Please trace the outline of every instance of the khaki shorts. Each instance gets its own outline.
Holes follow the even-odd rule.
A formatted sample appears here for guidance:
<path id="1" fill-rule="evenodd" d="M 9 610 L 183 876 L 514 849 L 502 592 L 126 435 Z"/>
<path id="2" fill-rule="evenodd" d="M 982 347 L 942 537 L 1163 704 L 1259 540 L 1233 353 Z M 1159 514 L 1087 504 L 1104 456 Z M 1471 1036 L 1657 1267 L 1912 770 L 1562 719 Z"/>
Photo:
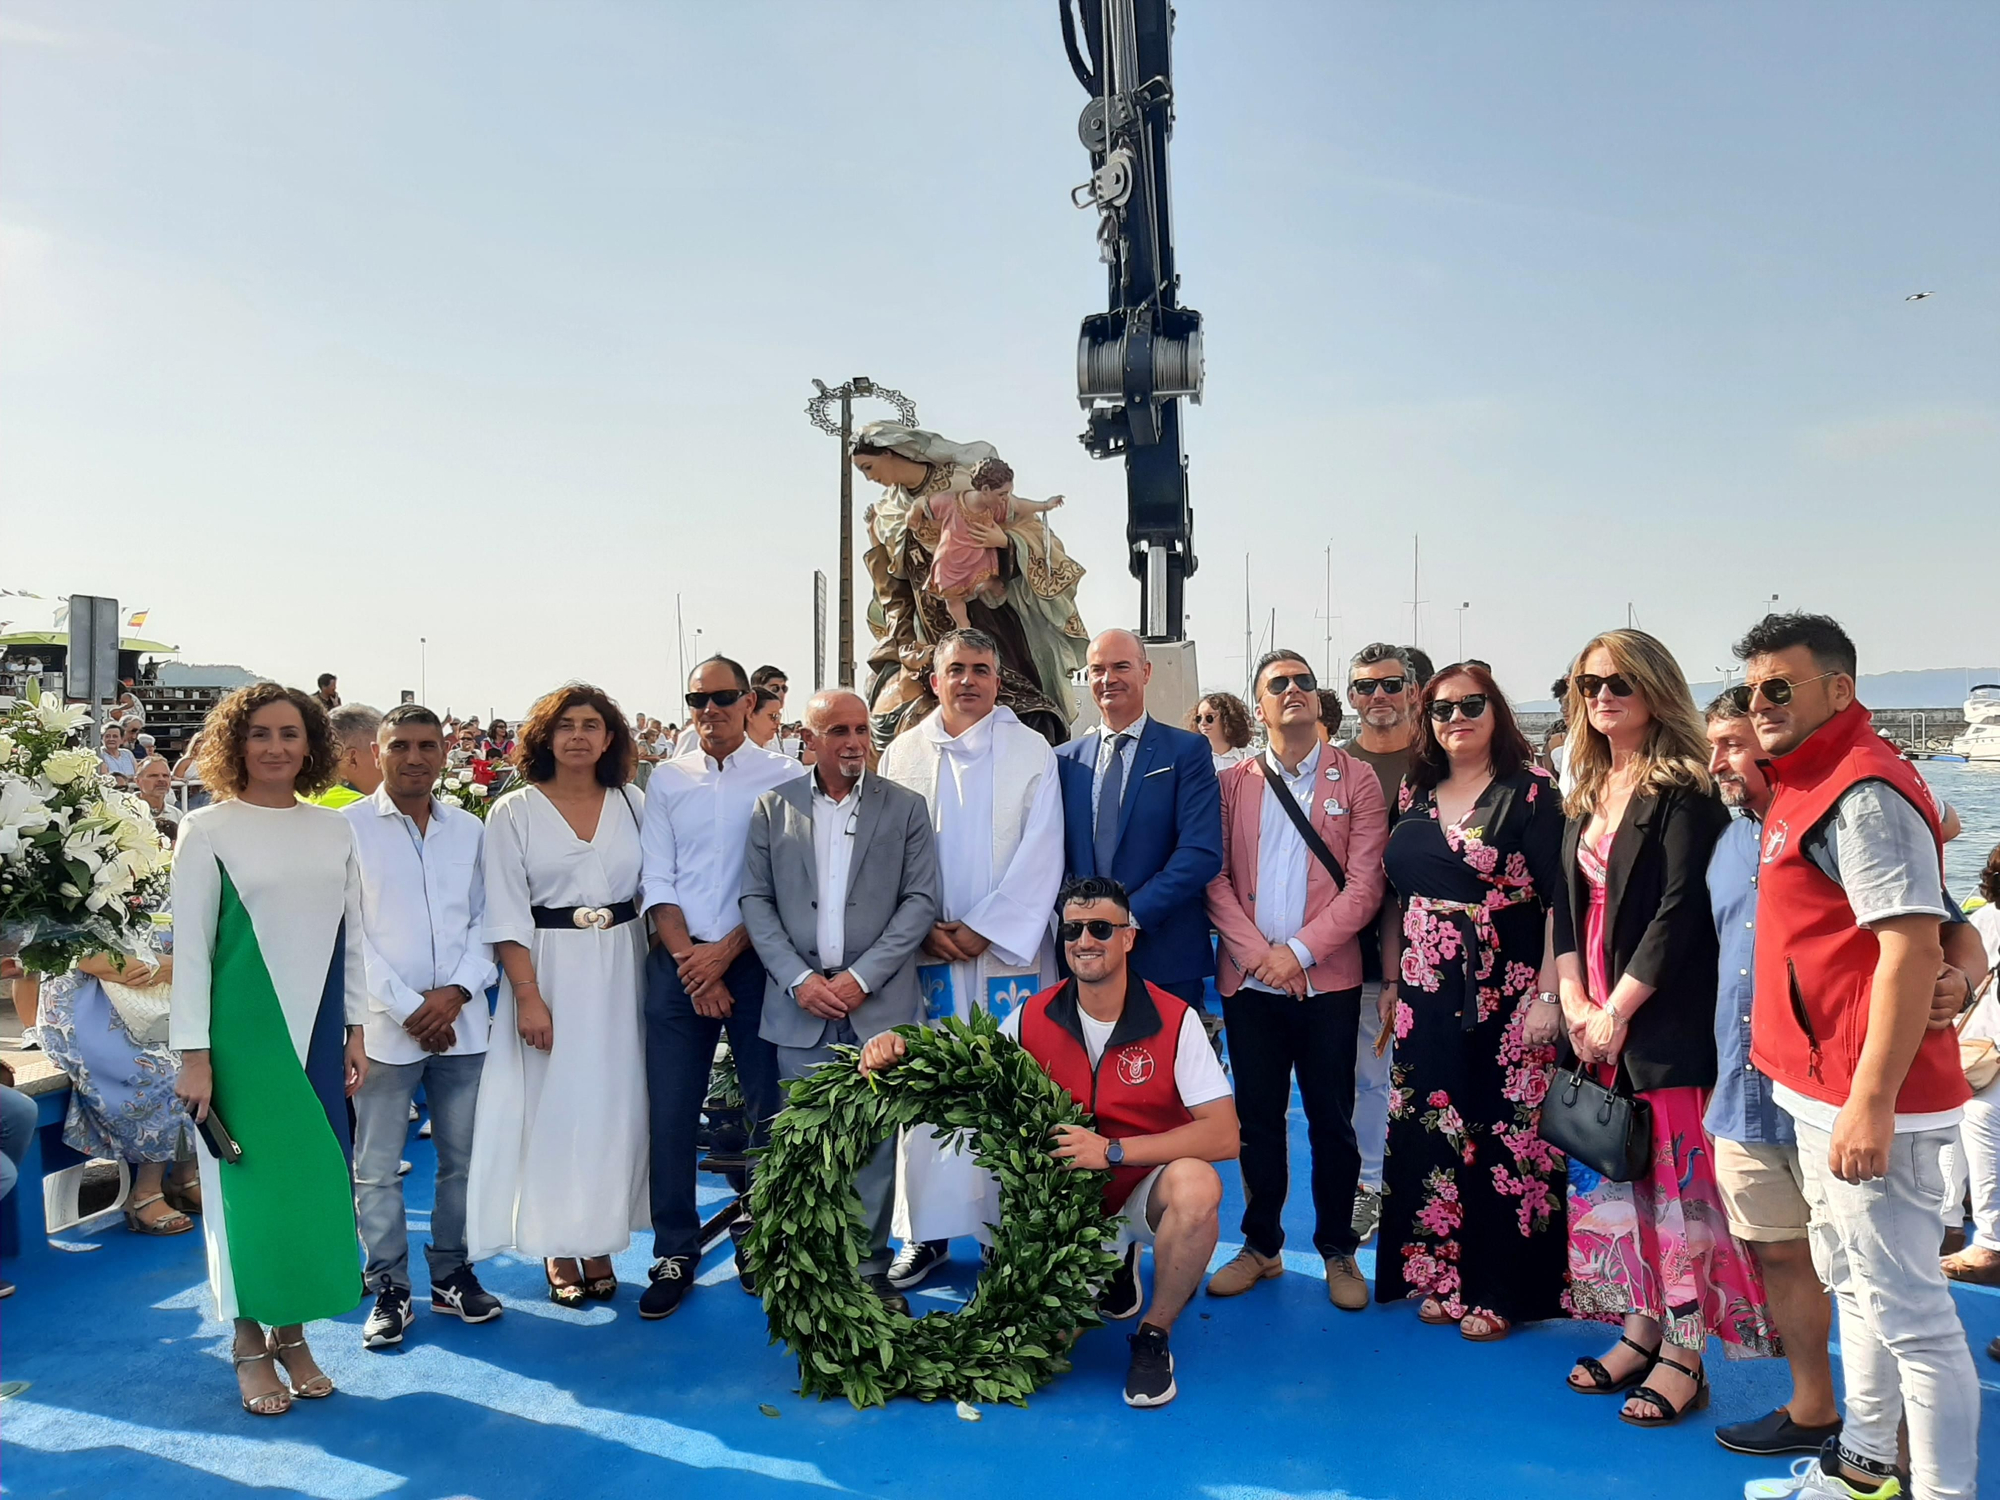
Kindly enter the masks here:
<path id="1" fill-rule="evenodd" d="M 1713 1140 L 1715 1175 L 1731 1233 L 1739 1239 L 1756 1244 L 1806 1239 L 1810 1215 L 1795 1145 L 1746 1144 L 1718 1138 Z"/>

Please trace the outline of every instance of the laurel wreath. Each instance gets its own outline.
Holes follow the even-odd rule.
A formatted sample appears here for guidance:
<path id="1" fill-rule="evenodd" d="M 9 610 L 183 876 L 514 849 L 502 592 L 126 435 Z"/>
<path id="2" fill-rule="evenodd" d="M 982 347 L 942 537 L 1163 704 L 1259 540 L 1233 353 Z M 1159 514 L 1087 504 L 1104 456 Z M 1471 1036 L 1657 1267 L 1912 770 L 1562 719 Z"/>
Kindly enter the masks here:
<path id="1" fill-rule="evenodd" d="M 1088 1115 L 982 1011 L 970 1023 L 948 1018 L 941 1029 L 900 1027 L 909 1055 L 892 1070 L 865 1079 L 855 1066 L 856 1048 L 835 1047 L 836 1059 L 794 1083 L 755 1176 L 751 1229 L 739 1249 L 762 1294 L 773 1342 L 786 1342 L 799 1361 L 801 1395 L 844 1396 L 858 1408 L 884 1404 L 891 1396 L 1016 1404 L 1070 1366 L 1067 1349 L 1083 1329 L 1099 1325 L 1096 1291 L 1119 1264 L 1104 1248 L 1115 1231 L 1102 1205 L 1102 1173 L 1069 1169 L 1050 1154 L 1055 1126 L 1088 1123 Z M 990 1263 L 963 1311 L 910 1318 L 891 1312 L 861 1281 L 855 1269 L 867 1247 L 853 1176 L 880 1140 L 918 1123 L 969 1131 L 975 1159 L 999 1179 L 1002 1209 Z"/>

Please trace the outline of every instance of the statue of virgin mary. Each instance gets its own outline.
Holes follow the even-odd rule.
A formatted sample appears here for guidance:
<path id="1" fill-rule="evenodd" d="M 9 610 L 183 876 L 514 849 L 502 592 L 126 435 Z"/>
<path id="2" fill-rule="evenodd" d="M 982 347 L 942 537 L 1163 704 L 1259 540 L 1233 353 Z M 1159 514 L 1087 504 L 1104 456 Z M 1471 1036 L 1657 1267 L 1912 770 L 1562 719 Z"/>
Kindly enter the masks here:
<path id="1" fill-rule="evenodd" d="M 970 623 L 992 635 L 1001 645 L 1002 702 L 1055 745 L 1066 742 L 1077 709 L 1068 677 L 1082 667 L 1089 637 L 1076 610 L 1076 588 L 1085 571 L 1069 557 L 1041 513 L 1014 505 L 988 519 L 993 468 L 986 469 L 988 490 L 975 487 L 975 474 L 1000 455 L 989 443 L 954 443 L 938 434 L 886 420 L 864 425 L 853 441 L 851 460 L 862 475 L 883 486 L 883 496 L 865 513 L 870 545 L 864 557 L 875 589 L 867 620 L 878 642 L 868 659 L 868 694 L 878 748 L 937 707 L 927 684 L 934 642 L 955 625 L 948 602 L 928 587 L 944 524 L 962 504 L 964 536 L 997 552 L 996 584 L 961 601 Z"/>

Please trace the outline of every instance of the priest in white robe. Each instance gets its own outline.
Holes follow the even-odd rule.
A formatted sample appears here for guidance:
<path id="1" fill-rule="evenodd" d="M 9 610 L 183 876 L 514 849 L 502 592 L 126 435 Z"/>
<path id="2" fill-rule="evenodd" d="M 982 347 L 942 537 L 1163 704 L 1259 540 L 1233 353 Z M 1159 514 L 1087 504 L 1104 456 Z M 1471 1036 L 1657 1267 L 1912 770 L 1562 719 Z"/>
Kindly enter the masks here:
<path id="1" fill-rule="evenodd" d="M 942 889 L 939 918 L 920 956 L 919 978 L 931 1024 L 953 1015 L 966 1020 L 980 1007 L 1002 1020 L 1023 1001 L 1056 981 L 1052 918 L 1064 871 L 1063 818 L 1057 761 L 1045 739 L 997 702 L 1000 685 L 999 646 L 983 631 L 968 628 L 943 635 L 934 651 L 932 689 L 941 707 L 891 744 L 881 760 L 881 775 L 924 796 L 936 831 Z M 945 1259 L 948 1240 L 966 1234 L 990 1241 L 988 1227 L 999 1215 L 997 1184 L 975 1165 L 967 1140 L 959 1150 L 925 1126 L 906 1132 L 900 1151 L 895 1231 L 905 1242 L 889 1280 L 900 1290 L 917 1284 Z"/>

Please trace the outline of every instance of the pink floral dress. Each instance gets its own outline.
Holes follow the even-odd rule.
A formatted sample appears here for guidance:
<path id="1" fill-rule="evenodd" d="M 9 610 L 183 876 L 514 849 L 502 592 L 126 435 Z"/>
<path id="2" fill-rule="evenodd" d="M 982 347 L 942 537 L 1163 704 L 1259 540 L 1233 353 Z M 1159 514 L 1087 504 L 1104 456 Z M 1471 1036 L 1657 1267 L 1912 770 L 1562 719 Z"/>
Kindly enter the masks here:
<path id="1" fill-rule="evenodd" d="M 1778 1352 L 1760 1273 L 1752 1255 L 1730 1235 L 1714 1177 L 1711 1148 L 1703 1124 L 1707 1091 L 1693 1086 L 1640 1091 L 1651 1107 L 1654 1140 L 1651 1172 L 1637 1183 L 1613 1183 L 1573 1159 L 1568 1165 L 1570 1309 L 1578 1317 L 1616 1323 L 1635 1313 L 1661 1321 L 1671 1343 L 1699 1352 L 1711 1332 L 1719 1337 L 1729 1358 L 1764 1357 Z M 1606 867 L 1615 830 L 1608 830 L 1596 846 L 1580 838 L 1576 860 L 1591 893 L 1584 945 L 1589 999 L 1601 1008 L 1616 982 L 1606 971 Z M 1599 1066 L 1596 1076 L 1609 1085 L 1616 1070 Z"/>
<path id="2" fill-rule="evenodd" d="M 1378 1301 L 1434 1295 L 1454 1319 L 1475 1311 L 1523 1322 L 1561 1316 L 1564 1284 L 1564 1158 L 1538 1136 L 1539 1107 L 1548 1087 L 1555 1049 L 1526 1045 L 1521 1028 L 1537 988 L 1548 902 L 1563 899 L 1560 845 L 1564 823 L 1557 790 L 1542 772 L 1525 770 L 1494 782 L 1457 826 L 1441 824 L 1433 795 L 1403 785 L 1385 856 L 1386 871 L 1405 909 L 1383 1212 L 1375 1266 Z"/>

